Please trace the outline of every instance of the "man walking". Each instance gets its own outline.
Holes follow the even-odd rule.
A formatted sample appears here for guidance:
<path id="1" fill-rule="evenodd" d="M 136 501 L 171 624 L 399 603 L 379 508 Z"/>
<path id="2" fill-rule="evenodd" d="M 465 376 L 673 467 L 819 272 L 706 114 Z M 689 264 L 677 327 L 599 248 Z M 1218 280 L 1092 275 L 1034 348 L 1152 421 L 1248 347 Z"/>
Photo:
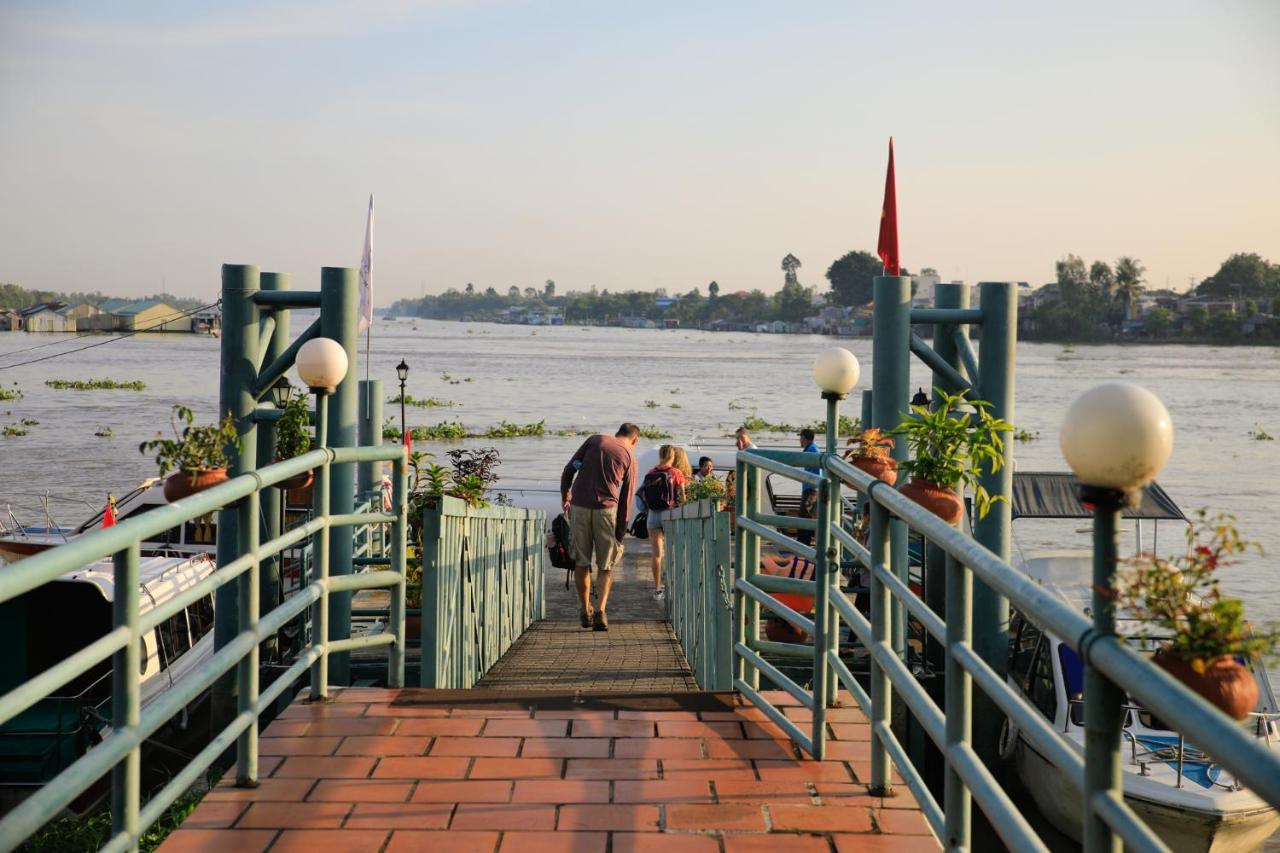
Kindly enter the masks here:
<path id="1" fill-rule="evenodd" d="M 623 423 L 613 437 L 600 434 L 588 438 L 570 460 L 562 474 L 560 488 L 563 508 L 570 520 L 572 554 L 575 565 L 575 580 L 581 607 L 581 627 L 602 631 L 608 631 L 606 607 L 612 583 L 611 570 L 621 559 L 631 497 L 637 478 L 637 470 L 633 450 L 639 439 L 640 428 L 632 423 Z M 593 554 L 599 573 L 599 608 L 593 612 L 590 601 L 590 576 Z"/>
<path id="2" fill-rule="evenodd" d="M 817 492 L 815 487 L 806 483 L 802 487 L 800 511 L 800 516 L 807 518 L 816 518 Z M 802 452 L 818 455 L 820 451 L 815 442 L 816 436 L 813 429 L 805 428 L 800 431 L 799 436 Z M 814 542 L 814 531 L 800 530 L 796 540 L 808 546 Z M 805 467 L 806 472 L 817 474 L 821 473 L 821 469 L 817 467 Z"/>

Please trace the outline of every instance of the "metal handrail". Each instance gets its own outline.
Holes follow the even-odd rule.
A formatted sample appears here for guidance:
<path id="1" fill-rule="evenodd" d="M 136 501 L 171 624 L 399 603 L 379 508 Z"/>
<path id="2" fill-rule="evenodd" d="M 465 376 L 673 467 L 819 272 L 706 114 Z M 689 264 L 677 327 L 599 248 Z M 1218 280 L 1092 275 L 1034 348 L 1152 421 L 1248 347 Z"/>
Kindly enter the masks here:
<path id="1" fill-rule="evenodd" d="M 404 686 L 404 599 L 407 514 L 407 456 L 399 445 L 320 449 L 235 477 L 218 486 L 24 559 L 0 575 L 0 602 L 18 597 L 86 564 L 111 556 L 115 567 L 112 629 L 105 635 L 29 681 L 0 696 L 0 726 L 101 663 L 111 660 L 112 689 L 110 731 L 104 739 L 0 820 L 0 851 L 12 850 L 105 774 L 111 773 L 112 834 L 102 850 L 135 850 L 142 833 L 232 745 L 237 749 L 237 785 L 257 785 L 258 716 L 310 668 L 313 697 L 327 696 L 327 656 L 362 645 L 387 644 L 389 685 Z M 234 504 L 245 519 L 257 519 L 261 491 L 293 476 L 317 469 L 313 519 L 267 542 L 258 544 L 256 524 L 248 523 L 248 546 L 237 558 L 143 617 L 139 605 L 140 543 L 159 532 Z M 227 642 L 143 710 L 140 695 L 140 649 L 142 635 L 191 604 L 231 581 L 240 585 L 237 631 Z M 233 668 L 239 681 L 237 715 L 147 803 L 141 804 L 140 746 L 147 738 Z M 328 509 L 328 468 L 333 463 L 392 461 L 394 466 L 393 512 L 330 513 Z M 390 631 L 375 641 L 327 638 L 327 600 L 332 592 L 383 587 L 391 589 Z M 330 528 L 391 524 L 390 572 L 329 575 L 327 542 Z M 315 558 L 316 574 L 285 602 L 258 615 L 259 563 L 310 537 Z M 260 644 L 310 607 L 313 611 L 314 639 L 270 686 L 259 692 L 257 661 Z"/>
<path id="2" fill-rule="evenodd" d="M 882 795 L 891 792 L 890 769 L 894 765 L 917 798 L 933 831 L 951 844 L 967 846 L 967 812 L 969 796 L 978 802 L 1005 843 L 1015 849 L 1046 849 L 970 744 L 972 686 L 976 684 L 1047 755 L 1058 764 L 1097 818 L 1136 849 L 1166 850 L 1164 843 L 1128 808 L 1121 787 L 1093 783 L 1086 772 L 1086 757 L 1068 747 L 1043 716 L 971 647 L 972 585 L 975 578 L 1009 600 L 1013 606 L 1073 648 L 1085 664 L 1099 672 L 1147 709 L 1161 707 L 1160 717 L 1180 732 L 1196 732 L 1196 740 L 1218 763 L 1270 804 L 1280 807 L 1280 758 L 1131 646 L 1124 637 L 1098 632 L 1087 617 L 1025 576 L 969 536 L 834 453 L 821 453 L 817 509 L 817 543 L 811 549 L 767 526 L 761 504 L 762 472 L 810 483 L 812 475 L 798 466 L 816 464 L 815 455 L 755 450 L 738 453 L 737 556 L 735 571 L 735 686 L 817 759 L 825 755 L 826 709 L 835 699 L 835 684 L 842 684 L 867 711 L 872 724 L 871 791 Z M 945 553 L 946 618 L 934 613 L 889 567 L 890 519 L 903 522 Z M 942 644 L 946 662 L 946 703 L 941 710 L 925 692 L 892 643 L 892 611 L 902 605 Z M 784 586 L 758 574 L 760 540 L 770 540 L 791 551 L 814 554 L 816 613 L 812 621 L 777 602 L 767 592 Z M 804 690 L 754 652 L 762 609 L 813 634 L 813 690 Z M 899 695 L 941 751 L 948 765 L 948 796 L 940 807 L 890 728 L 889 701 Z M 841 485 L 858 489 L 872 504 L 870 549 L 844 531 L 837 510 Z M 840 548 L 870 571 L 871 619 L 865 618 L 839 590 Z M 839 622 L 846 622 L 871 654 L 872 688 L 869 696 L 838 656 Z M 759 693 L 760 672 L 813 708 L 812 730 L 802 731 Z M 1138 706 L 1121 702 L 1120 710 Z"/>

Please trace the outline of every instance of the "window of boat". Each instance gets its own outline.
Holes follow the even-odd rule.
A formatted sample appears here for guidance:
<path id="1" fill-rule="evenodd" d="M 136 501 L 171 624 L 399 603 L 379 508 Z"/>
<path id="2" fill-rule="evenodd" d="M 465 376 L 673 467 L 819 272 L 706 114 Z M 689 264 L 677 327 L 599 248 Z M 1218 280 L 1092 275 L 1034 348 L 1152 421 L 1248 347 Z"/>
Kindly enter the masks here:
<path id="1" fill-rule="evenodd" d="M 212 596 L 205 596 L 192 604 L 187 610 L 193 641 L 197 641 L 210 631 L 213 627 L 214 621 L 214 608 Z"/>
<path id="2" fill-rule="evenodd" d="M 166 668 L 181 655 L 191 649 L 191 641 L 185 611 L 181 611 L 160 625 L 157 630 L 159 635 L 161 651 L 161 668 Z"/>
<path id="3" fill-rule="evenodd" d="M 1029 677 L 1028 693 L 1031 700 L 1050 721 L 1055 720 L 1057 699 L 1052 666 L 1051 649 L 1052 642 L 1046 637 L 1042 636 L 1036 648 Z"/>
<path id="4" fill-rule="evenodd" d="M 1059 660 L 1063 675 L 1063 679 L 1069 706 L 1069 716 L 1072 723 L 1078 726 L 1084 726 L 1083 683 L 1083 665 L 1081 660 L 1074 650 L 1065 644 L 1059 644 Z"/>
<path id="5" fill-rule="evenodd" d="M 1010 657 L 1009 674 L 1025 692 L 1029 690 L 1028 682 L 1034 653 L 1042 634 L 1041 630 L 1020 614 L 1016 614 L 1014 618 L 1012 647 Z"/>

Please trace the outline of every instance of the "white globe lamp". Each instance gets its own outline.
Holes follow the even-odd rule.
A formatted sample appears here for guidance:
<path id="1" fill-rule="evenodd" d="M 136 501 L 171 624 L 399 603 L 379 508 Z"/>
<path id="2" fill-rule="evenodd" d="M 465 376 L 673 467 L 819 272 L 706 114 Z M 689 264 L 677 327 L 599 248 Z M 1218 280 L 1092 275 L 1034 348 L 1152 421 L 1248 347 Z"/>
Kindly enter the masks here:
<path id="1" fill-rule="evenodd" d="M 298 351 L 295 362 L 299 377 L 304 384 L 315 393 L 332 394 L 345 377 L 348 369 L 348 359 L 344 348 L 332 339 L 320 337 L 306 342 Z"/>
<path id="2" fill-rule="evenodd" d="M 818 355 L 813 364 L 813 379 L 826 397 L 844 398 L 856 385 L 860 376 L 860 368 L 858 360 L 848 349 L 835 347 L 824 351 Z"/>
<path id="3" fill-rule="evenodd" d="M 1131 493 L 1153 481 L 1167 462 L 1173 448 L 1173 427 L 1169 413 L 1158 397 L 1143 387 L 1127 382 L 1109 382 L 1093 388 L 1078 397 L 1067 412 L 1061 429 L 1060 446 L 1064 457 L 1083 485 L 1105 488 Z"/>

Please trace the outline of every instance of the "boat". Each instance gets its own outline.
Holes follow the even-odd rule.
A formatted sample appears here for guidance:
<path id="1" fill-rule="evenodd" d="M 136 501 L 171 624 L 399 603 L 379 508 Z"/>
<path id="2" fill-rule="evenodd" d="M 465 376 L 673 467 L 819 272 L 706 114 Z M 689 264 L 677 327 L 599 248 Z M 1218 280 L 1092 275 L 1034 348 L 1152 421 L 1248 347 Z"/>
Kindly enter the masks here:
<path id="1" fill-rule="evenodd" d="M 110 559 L 93 562 L 0 605 L 0 643 L 7 653 L 0 669 L 0 695 L 23 684 L 111 631 L 115 589 L 113 563 Z M 107 659 L 0 727 L 0 812 L 5 811 L 74 762 L 110 732 L 111 662 Z M 201 598 L 142 637 L 140 697 L 143 709 L 214 653 L 214 601 L 211 595 Z M 216 565 L 211 554 L 142 559 L 139 569 L 140 611 L 142 618 L 211 575 Z M 148 740 L 151 745 L 171 750 L 200 741 L 207 733 L 191 722 L 202 713 L 209 697 L 206 691 Z M 100 793 L 73 805 L 73 812 L 91 807 Z"/>
<path id="2" fill-rule="evenodd" d="M 1125 802 L 1173 851 L 1256 851 L 1280 826 L 1280 812 L 1244 786 L 1182 734 L 1170 729 L 1159 717 L 1159 709 L 1148 709 L 1131 700 L 1125 707 L 1125 722 L 1121 742 Z M 1063 740 L 1082 756 L 1084 748 L 1084 669 L 1080 657 L 1060 638 L 1043 629 L 1023 613 L 1013 613 L 1007 684 L 1039 710 Z M 1065 772 L 1039 751 L 1007 718 L 1000 737 L 1000 756 L 1011 763 L 1045 818 L 1066 835 L 1080 841 L 1081 796 Z M 1086 550 L 1056 549 L 1026 554 L 1017 566 L 1033 581 L 1084 612 L 1091 604 L 1092 554 Z M 1017 472 L 1014 491 L 1014 518 L 1088 519 L 1092 516 L 1076 499 L 1075 480 L 1070 474 Z M 1259 702 L 1242 726 L 1266 748 L 1280 752 L 1280 710 L 1264 667 L 1245 660 L 1259 687 Z M 1141 506 L 1124 514 L 1136 527 L 1140 544 L 1144 522 L 1188 520 L 1163 489 L 1153 483 L 1145 489 Z M 1117 616 L 1118 630 L 1143 655 L 1155 652 L 1156 641 L 1141 638 L 1144 625 L 1120 612 Z"/>

